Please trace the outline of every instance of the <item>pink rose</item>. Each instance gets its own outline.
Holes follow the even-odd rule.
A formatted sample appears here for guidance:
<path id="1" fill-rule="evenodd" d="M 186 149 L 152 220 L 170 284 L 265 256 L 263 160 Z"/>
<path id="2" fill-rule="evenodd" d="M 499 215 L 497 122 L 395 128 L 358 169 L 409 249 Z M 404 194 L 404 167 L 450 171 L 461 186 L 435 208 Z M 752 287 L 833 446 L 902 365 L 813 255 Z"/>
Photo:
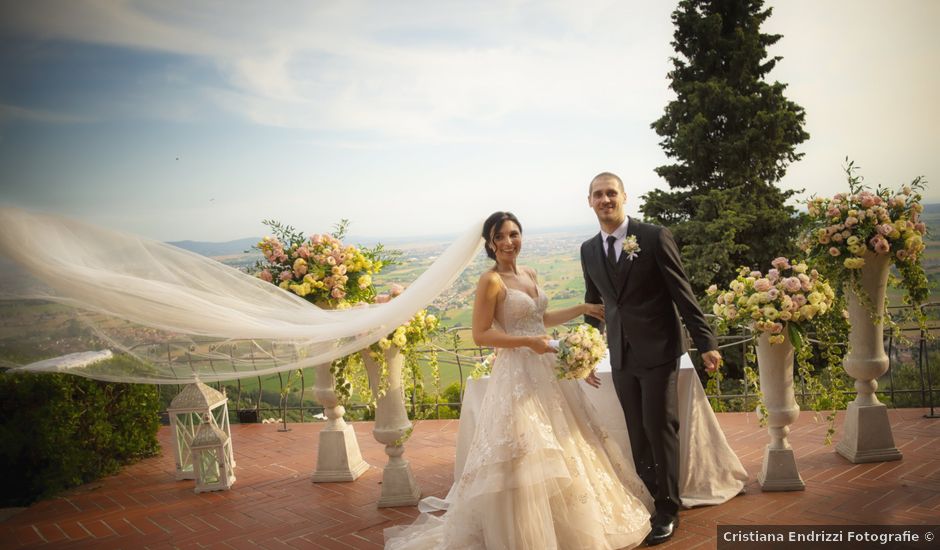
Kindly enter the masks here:
<path id="1" fill-rule="evenodd" d="M 754 283 L 754 289 L 759 292 L 764 292 L 770 290 L 772 287 L 772 283 L 768 279 L 764 278 L 758 278 Z"/>
<path id="2" fill-rule="evenodd" d="M 264 281 L 267 282 L 273 282 L 273 276 L 271 272 L 267 269 L 265 269 L 259 274 L 259 278 Z"/>
<path id="3" fill-rule="evenodd" d="M 884 224 L 877 226 L 877 229 L 880 234 L 886 236 L 890 235 L 894 229 L 890 224 Z"/>
<path id="4" fill-rule="evenodd" d="M 775 282 L 779 279 L 780 275 L 778 270 L 779 269 L 773 268 L 768 271 L 767 277 L 771 282 Z"/>
<path id="5" fill-rule="evenodd" d="M 896 256 L 898 260 L 903 261 L 907 259 L 909 255 L 908 251 L 905 249 L 901 249 L 896 252 Z"/>
<path id="6" fill-rule="evenodd" d="M 914 224 L 914 230 L 918 232 L 919 234 L 924 235 L 926 234 L 926 224 L 922 222 L 917 222 L 919 223 Z"/>
<path id="7" fill-rule="evenodd" d="M 778 334 L 782 333 L 783 329 L 783 324 L 778 322 L 776 322 L 771 325 L 770 332 L 773 334 Z"/>
<path id="8" fill-rule="evenodd" d="M 390 293 L 392 298 L 396 297 L 401 294 L 404 290 L 404 287 L 399 284 L 395 283 L 394 283 L 390 285 Z"/>
<path id="9" fill-rule="evenodd" d="M 388 303 L 391 299 L 392 298 L 388 295 L 390 294 L 383 293 L 381 294 L 376 295 L 375 299 L 375 303 L 379 304 Z"/>
<path id="10" fill-rule="evenodd" d="M 855 217 L 854 216 L 850 216 L 846 218 L 845 223 L 846 228 L 850 228 L 857 224 L 859 220 Z"/>
<path id="11" fill-rule="evenodd" d="M 788 269 L 790 266 L 788 259 L 784 257 L 778 257 L 771 262 L 773 266 L 779 270 Z"/>
<path id="12" fill-rule="evenodd" d="M 838 248 L 834 247 L 830 247 L 829 252 L 830 255 L 834 257 L 838 257 L 841 253 Z"/>
<path id="13" fill-rule="evenodd" d="M 813 289 L 814 285 L 809 277 L 805 273 L 801 273 L 796 277 L 800 280 L 802 290 L 806 291 L 810 291 Z"/>
<path id="14" fill-rule="evenodd" d="M 779 295 L 779 291 L 775 288 L 770 288 L 767 292 L 768 295 L 771 300 L 773 300 L 777 299 Z"/>
<path id="15" fill-rule="evenodd" d="M 310 254 L 310 251 L 304 244 L 297 249 L 297 255 L 301 258 L 305 259 L 305 260 L 309 258 Z"/>
<path id="16" fill-rule="evenodd" d="M 279 277 L 280 281 L 283 281 L 292 279 L 293 275 L 291 271 L 284 271 L 280 273 Z"/>
<path id="17" fill-rule="evenodd" d="M 802 289 L 802 285 L 801 280 L 796 277 L 790 277 L 783 280 L 784 287 L 787 291 L 792 292 L 796 292 Z"/>
<path id="18" fill-rule="evenodd" d="M 337 299 L 341 299 L 345 297 L 346 293 L 343 289 L 339 287 L 334 287 L 331 293 L 331 294 L 333 298 Z"/>
<path id="19" fill-rule="evenodd" d="M 803 294 L 797 294 L 792 297 L 793 305 L 797 308 L 801 307 L 806 304 L 807 300 Z"/>

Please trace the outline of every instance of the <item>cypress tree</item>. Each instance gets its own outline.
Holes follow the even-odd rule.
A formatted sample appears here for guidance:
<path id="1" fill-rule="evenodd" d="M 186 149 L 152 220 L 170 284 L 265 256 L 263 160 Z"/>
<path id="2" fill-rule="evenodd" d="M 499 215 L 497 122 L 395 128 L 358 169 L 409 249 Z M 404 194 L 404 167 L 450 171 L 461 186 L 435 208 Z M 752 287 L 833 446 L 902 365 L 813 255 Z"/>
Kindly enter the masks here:
<path id="1" fill-rule="evenodd" d="M 804 130 L 804 109 L 784 96 L 786 84 L 764 80 L 781 57 L 768 57 L 767 48 L 777 42 L 782 35 L 761 33 L 760 26 L 771 16 L 772 8 L 763 8 L 763 0 L 682 0 L 672 15 L 676 56 L 671 59 L 673 68 L 668 75 L 677 98 L 667 105 L 663 116 L 650 125 L 662 139 L 660 143 L 668 157 L 675 162 L 654 169 L 669 185 L 670 190 L 655 190 L 643 196 L 642 213 L 646 219 L 671 228 L 680 247 L 692 285 L 699 294 L 711 283 L 725 283 L 733 278 L 740 265 L 766 270 L 773 257 L 792 255 L 799 222 L 795 208 L 785 203 L 796 191 L 785 191 L 776 186 L 790 164 L 804 156 L 794 149 L 810 136 Z"/>

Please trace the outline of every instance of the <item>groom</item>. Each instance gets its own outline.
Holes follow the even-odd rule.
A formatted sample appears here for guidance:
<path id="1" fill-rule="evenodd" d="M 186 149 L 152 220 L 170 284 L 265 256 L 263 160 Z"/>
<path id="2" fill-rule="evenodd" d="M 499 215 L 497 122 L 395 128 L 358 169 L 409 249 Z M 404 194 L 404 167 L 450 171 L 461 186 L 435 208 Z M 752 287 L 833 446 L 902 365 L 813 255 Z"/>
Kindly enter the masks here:
<path id="1" fill-rule="evenodd" d="M 652 529 L 646 541 L 650 545 L 660 544 L 671 538 L 678 524 L 679 494 L 679 455 L 677 389 L 679 358 L 687 351 L 680 321 L 681 315 L 708 371 L 716 370 L 720 361 L 715 335 L 703 316 L 684 272 L 677 247 L 670 232 L 662 227 L 627 218 L 624 211 L 625 196 L 623 183 L 617 175 L 605 172 L 596 176 L 590 184 L 589 203 L 595 212 L 601 228 L 600 233 L 581 244 L 581 262 L 586 286 L 585 303 L 604 303 L 613 383 L 626 419 L 634 461 L 639 475 L 654 496 L 656 509 L 651 521 Z M 587 322 L 601 329 L 601 321 L 586 317 Z"/>

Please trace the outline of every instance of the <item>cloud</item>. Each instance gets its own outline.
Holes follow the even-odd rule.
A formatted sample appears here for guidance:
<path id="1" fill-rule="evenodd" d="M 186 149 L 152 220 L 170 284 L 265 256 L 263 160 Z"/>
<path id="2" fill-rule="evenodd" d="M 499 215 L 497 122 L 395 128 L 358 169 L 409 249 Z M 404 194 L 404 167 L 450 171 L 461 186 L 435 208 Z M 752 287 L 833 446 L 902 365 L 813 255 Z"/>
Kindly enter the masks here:
<path id="1" fill-rule="evenodd" d="M 76 124 L 93 122 L 92 118 L 44 110 L 26 108 L 13 105 L 0 103 L 0 123 L 17 120 L 47 124 Z"/>
<path id="2" fill-rule="evenodd" d="M 534 118 L 583 117 L 588 119 L 633 117 L 664 101 L 668 24 L 660 28 L 666 35 L 650 36 L 635 8 L 616 2 L 592 2 L 574 9 L 569 3 L 505 3 L 483 7 L 475 3 L 415 3 L 345 2 L 340 4 L 280 3 L 277 10 L 255 4 L 90 1 L 27 4 L 17 8 L 1 26 L 6 32 L 25 36 L 118 46 L 146 51 L 166 52 L 212 61 L 227 79 L 205 87 L 206 99 L 259 125 L 339 132 L 365 132 L 390 141 L 451 141 L 491 139 L 494 132 L 508 139 L 525 139 L 543 130 L 499 127 L 510 117 L 524 115 Z M 651 48 L 662 55 L 651 63 L 649 54 Z M 664 19 L 669 9 L 660 9 Z"/>

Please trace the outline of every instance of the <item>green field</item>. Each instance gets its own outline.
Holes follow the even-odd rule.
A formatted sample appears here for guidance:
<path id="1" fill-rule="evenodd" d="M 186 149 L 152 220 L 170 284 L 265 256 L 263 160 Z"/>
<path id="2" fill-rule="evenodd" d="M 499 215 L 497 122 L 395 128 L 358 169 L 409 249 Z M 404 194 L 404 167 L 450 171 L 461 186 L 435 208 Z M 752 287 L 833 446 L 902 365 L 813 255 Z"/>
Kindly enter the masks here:
<path id="1" fill-rule="evenodd" d="M 75 311 L 65 306 L 34 301 L 9 301 L 0 301 L 0 366 L 14 366 L 73 352 L 108 348 L 109 343 L 100 339 Z M 544 292 L 550 299 L 549 308 L 567 307 L 582 302 L 584 288 L 578 257 L 578 245 L 583 235 L 535 235 L 528 236 L 520 263 L 536 268 Z M 469 374 L 480 351 L 474 348 L 470 332 L 474 289 L 481 273 L 493 265 L 482 253 L 462 275 L 428 308 L 442 319 L 442 325 L 452 331 L 459 327 L 461 351 L 440 351 L 441 389 L 458 381 Z M 424 245 L 419 251 L 405 250 L 405 262 L 387 268 L 376 280 L 379 289 L 384 290 L 393 282 L 406 284 L 418 277 L 442 249 L 443 245 L 436 248 Z M 922 217 L 929 227 L 924 264 L 931 286 L 931 302 L 940 302 L 940 239 L 940 205 L 931 205 Z M 280 376 L 241 379 L 241 406 L 256 406 L 260 393 L 264 407 L 278 407 L 281 388 L 288 378 L 288 372 Z M 302 383 L 298 380 L 293 383 L 289 401 L 293 405 L 299 404 L 303 386 L 303 406 L 312 406 L 315 375 L 312 369 L 306 369 Z M 111 331 L 128 334 L 139 341 L 149 331 L 123 322 L 96 318 L 95 322 Z M 426 389 L 433 393 L 430 373 L 425 361 L 422 371 Z M 447 334 L 437 341 L 440 348 L 453 349 L 453 338 Z M 233 409 L 239 383 L 226 382 Z M 900 292 L 892 289 L 890 296 L 892 303 L 900 303 Z M 164 389 L 167 401 L 175 394 L 175 385 Z"/>

